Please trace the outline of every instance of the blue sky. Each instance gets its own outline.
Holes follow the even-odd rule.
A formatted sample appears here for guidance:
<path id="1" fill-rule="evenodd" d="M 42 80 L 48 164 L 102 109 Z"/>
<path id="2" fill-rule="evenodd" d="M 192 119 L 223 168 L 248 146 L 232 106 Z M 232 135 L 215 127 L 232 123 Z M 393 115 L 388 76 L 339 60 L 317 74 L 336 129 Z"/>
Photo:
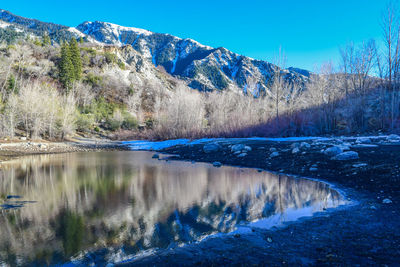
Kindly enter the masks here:
<path id="1" fill-rule="evenodd" d="M 287 66 L 292 66 L 315 70 L 315 66 L 326 61 L 338 62 L 339 58 L 338 47 L 352 41 L 356 43 L 373 38 L 379 40 L 381 36 L 380 19 L 387 0 L 288 0 L 284 1 L 272 0 L 204 0 L 199 1 L 181 0 L 162 0 L 132 1 L 112 0 L 82 1 L 72 0 L 66 1 L 42 0 L 30 1 L 22 0 L 3 0 L 0 7 L 18 15 L 70 26 L 76 26 L 86 20 L 92 21 L 97 20 L 111 22 L 125 26 L 130 26 L 147 29 L 155 32 L 168 33 L 185 38 L 192 38 L 206 45 L 217 47 L 222 46 L 237 53 L 263 60 L 272 61 L 281 46 L 287 57 Z"/>

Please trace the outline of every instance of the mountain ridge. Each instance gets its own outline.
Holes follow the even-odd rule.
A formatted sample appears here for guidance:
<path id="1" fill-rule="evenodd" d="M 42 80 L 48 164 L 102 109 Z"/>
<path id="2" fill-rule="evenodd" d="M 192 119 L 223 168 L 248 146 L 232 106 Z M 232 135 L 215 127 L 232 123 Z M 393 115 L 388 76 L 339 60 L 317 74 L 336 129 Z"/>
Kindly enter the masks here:
<path id="1" fill-rule="evenodd" d="M 190 87 L 203 91 L 224 90 L 247 91 L 249 78 L 253 78 L 252 93 L 255 97 L 267 91 L 275 73 L 283 71 L 285 79 L 294 82 L 303 84 L 309 79 L 311 72 L 297 68 L 282 69 L 272 63 L 238 54 L 222 47 L 215 48 L 204 45 L 190 38 L 182 38 L 166 33 L 156 33 L 148 30 L 132 27 L 127 27 L 108 22 L 96 21 L 86 21 L 75 27 L 70 27 L 59 24 L 44 22 L 34 19 L 18 16 L 6 10 L 0 9 L 0 20 L 11 25 L 21 31 L 37 36 L 48 34 L 55 43 L 72 38 L 83 38 L 88 42 L 96 45 L 131 46 L 145 58 L 153 63 L 154 67 L 162 67 L 170 74 L 186 82 Z M 2 27 L 11 27 L 6 25 Z"/>

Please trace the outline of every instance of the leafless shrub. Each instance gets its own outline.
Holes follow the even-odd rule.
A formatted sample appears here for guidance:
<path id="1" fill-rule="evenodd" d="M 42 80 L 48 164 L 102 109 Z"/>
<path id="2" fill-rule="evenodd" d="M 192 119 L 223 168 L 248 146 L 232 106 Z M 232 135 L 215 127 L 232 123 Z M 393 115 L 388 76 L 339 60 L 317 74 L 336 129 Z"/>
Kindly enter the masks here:
<path id="1" fill-rule="evenodd" d="M 204 114 L 203 98 L 199 92 L 192 90 L 181 84 L 179 84 L 174 93 L 164 104 L 158 116 L 155 117 L 156 123 L 155 128 L 156 134 L 160 137 L 168 138 L 189 137 L 198 135 L 203 131 L 204 121 L 203 122 Z"/>

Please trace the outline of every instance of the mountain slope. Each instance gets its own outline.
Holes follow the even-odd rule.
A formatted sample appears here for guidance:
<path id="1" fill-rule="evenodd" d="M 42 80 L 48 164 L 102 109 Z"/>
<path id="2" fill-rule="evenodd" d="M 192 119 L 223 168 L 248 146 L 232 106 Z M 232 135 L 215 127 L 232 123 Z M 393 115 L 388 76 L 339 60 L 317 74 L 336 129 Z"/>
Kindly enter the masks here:
<path id="1" fill-rule="evenodd" d="M 77 38 L 82 37 L 89 42 L 99 45 L 131 46 L 145 58 L 157 67 L 162 66 L 168 73 L 185 81 L 190 87 L 204 91 L 221 90 L 227 89 L 247 91 L 249 78 L 253 79 L 252 94 L 257 96 L 267 89 L 272 77 L 279 71 L 283 71 L 287 80 L 303 83 L 310 77 L 310 72 L 295 68 L 290 68 L 286 70 L 281 70 L 276 66 L 268 62 L 254 59 L 234 53 L 224 48 L 214 48 L 203 45 L 191 39 L 183 39 L 168 34 L 154 33 L 146 30 L 130 27 L 125 27 L 110 23 L 97 21 L 93 22 L 85 22 L 74 28 L 56 24 L 43 22 L 34 19 L 24 18 L 0 9 L 0 20 L 18 29 L 37 36 L 41 36 L 46 33 L 56 42 L 73 37 Z M 10 27 L 5 25 L 1 27 Z"/>

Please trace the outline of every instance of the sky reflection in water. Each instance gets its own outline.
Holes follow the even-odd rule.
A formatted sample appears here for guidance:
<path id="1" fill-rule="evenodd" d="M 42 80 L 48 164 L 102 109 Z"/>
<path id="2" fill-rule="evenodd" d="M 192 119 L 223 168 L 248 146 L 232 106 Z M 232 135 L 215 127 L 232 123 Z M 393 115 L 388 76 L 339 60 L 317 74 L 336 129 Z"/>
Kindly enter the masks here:
<path id="1" fill-rule="evenodd" d="M 87 251 L 94 252 L 105 261 L 117 261 L 145 250 L 155 248 L 165 248 L 199 240 L 205 236 L 220 232 L 230 232 L 249 224 L 255 227 L 269 227 L 345 203 L 342 197 L 323 183 L 248 169 L 229 167 L 215 168 L 209 164 L 165 161 L 152 159 L 152 152 L 97 152 L 31 156 L 5 163 L 0 174 L 0 263 L 21 264 L 48 264 L 64 262 L 76 257 L 91 257 Z"/>

